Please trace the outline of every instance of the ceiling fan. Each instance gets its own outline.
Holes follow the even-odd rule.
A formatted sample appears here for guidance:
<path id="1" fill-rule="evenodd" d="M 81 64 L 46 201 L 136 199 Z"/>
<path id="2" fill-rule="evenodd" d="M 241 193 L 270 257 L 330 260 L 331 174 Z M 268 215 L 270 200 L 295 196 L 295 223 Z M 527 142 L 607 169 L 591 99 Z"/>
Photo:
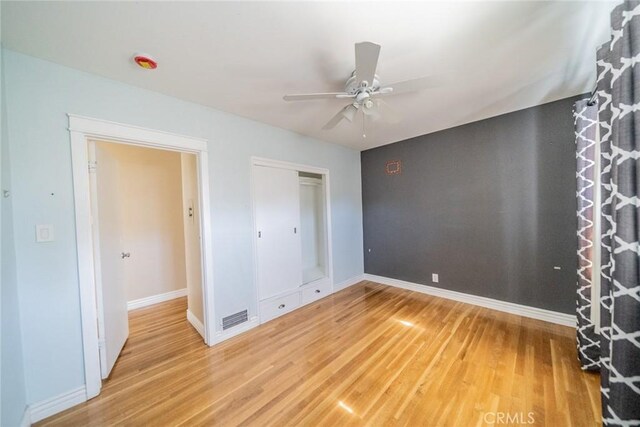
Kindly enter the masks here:
<path id="1" fill-rule="evenodd" d="M 390 95 L 420 90 L 438 85 L 437 79 L 433 77 L 425 77 L 389 84 L 381 84 L 376 71 L 381 46 L 371 42 L 355 43 L 355 70 L 347 81 L 343 92 L 316 93 L 287 95 L 282 98 L 286 101 L 302 101 L 318 99 L 336 99 L 350 102 L 324 125 L 322 129 L 333 129 L 338 123 L 344 119 L 352 122 L 360 110 L 363 115 L 363 137 L 366 137 L 364 129 L 367 118 L 374 120 L 381 118 L 393 123 L 400 121 L 401 116 L 381 98 Z"/>

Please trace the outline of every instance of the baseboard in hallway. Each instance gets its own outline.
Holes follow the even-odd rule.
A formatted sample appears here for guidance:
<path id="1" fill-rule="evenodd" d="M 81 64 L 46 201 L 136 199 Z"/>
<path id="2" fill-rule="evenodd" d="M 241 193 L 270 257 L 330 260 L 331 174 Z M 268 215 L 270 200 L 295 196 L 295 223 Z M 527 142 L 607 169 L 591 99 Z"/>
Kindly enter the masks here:
<path id="1" fill-rule="evenodd" d="M 183 288 L 165 293 L 151 296 L 134 300 L 127 302 L 127 307 L 129 311 L 132 310 L 145 307 L 163 302 L 182 297 L 187 296 L 187 288 Z"/>
<path id="2" fill-rule="evenodd" d="M 186 313 L 187 319 L 189 322 L 200 335 L 205 339 L 205 331 L 204 324 L 195 316 L 191 310 L 187 309 Z"/>

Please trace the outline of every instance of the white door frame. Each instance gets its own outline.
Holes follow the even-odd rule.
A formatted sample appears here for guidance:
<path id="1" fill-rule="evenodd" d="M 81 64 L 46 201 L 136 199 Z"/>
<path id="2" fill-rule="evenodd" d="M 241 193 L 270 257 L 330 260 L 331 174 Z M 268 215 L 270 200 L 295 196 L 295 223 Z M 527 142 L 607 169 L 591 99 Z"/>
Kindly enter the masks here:
<path id="1" fill-rule="evenodd" d="M 328 277 L 331 288 L 331 293 L 333 293 L 334 284 L 333 263 L 331 212 L 330 181 L 330 174 L 329 169 L 313 166 L 252 156 L 250 160 L 251 176 L 251 189 L 253 232 L 254 278 L 258 318 L 260 323 L 260 301 L 258 285 L 258 246 L 255 196 L 253 171 L 255 166 L 263 166 L 276 168 L 293 170 L 321 175 L 323 175 L 325 210 L 326 244 Z"/>
<path id="2" fill-rule="evenodd" d="M 203 281 L 203 300 L 205 339 L 206 345 L 214 345 L 215 328 L 212 245 L 207 140 L 189 137 L 133 126 L 68 114 L 71 146 L 76 230 L 76 237 L 82 328 L 85 380 L 87 399 L 97 396 L 101 388 L 101 377 L 97 320 L 96 291 L 94 256 L 94 245 L 92 229 L 88 142 L 95 140 L 182 152 L 196 155 L 198 164 L 201 234 L 201 249 Z"/>

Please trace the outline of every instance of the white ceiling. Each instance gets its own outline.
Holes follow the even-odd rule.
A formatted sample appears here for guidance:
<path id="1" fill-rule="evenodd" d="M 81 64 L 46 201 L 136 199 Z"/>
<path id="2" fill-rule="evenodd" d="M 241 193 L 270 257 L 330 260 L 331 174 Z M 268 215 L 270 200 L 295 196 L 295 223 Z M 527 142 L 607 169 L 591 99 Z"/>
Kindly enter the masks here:
<path id="1" fill-rule="evenodd" d="M 2 2 L 2 41 L 5 47 L 54 62 L 208 106 L 307 135 L 362 150 L 589 91 L 595 80 L 595 48 L 609 37 L 608 22 L 613 3 L 607 2 L 202 2 Z M 363 140 L 360 119 L 353 124 L 344 121 L 331 131 L 319 130 L 347 101 L 327 100 L 287 103 L 281 99 L 284 94 L 341 90 L 354 67 L 354 42 L 371 41 L 382 45 L 378 73 L 383 84 L 433 74 L 448 76 L 443 87 L 385 98 L 405 119 L 399 124 L 371 123 Z M 130 61 L 134 52 L 149 52 L 160 62 L 156 71 L 140 70 Z"/>

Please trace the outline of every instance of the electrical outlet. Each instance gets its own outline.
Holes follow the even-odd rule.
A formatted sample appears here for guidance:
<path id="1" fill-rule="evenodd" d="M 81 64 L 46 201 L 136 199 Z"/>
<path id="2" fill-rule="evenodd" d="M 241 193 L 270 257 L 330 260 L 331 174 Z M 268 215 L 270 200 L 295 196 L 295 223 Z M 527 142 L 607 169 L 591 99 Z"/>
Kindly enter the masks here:
<path id="1" fill-rule="evenodd" d="M 432 276 L 432 282 L 434 283 L 438 283 L 439 281 L 439 275 L 435 273 L 433 273 Z"/>

